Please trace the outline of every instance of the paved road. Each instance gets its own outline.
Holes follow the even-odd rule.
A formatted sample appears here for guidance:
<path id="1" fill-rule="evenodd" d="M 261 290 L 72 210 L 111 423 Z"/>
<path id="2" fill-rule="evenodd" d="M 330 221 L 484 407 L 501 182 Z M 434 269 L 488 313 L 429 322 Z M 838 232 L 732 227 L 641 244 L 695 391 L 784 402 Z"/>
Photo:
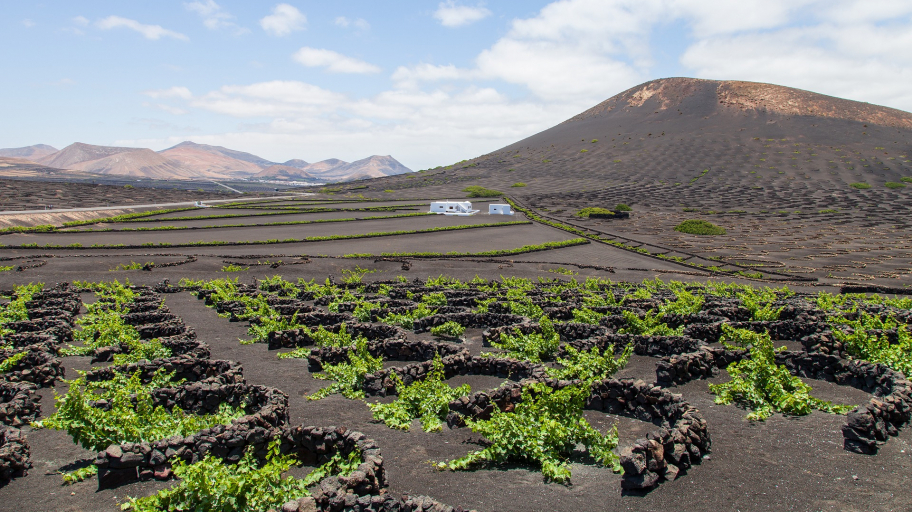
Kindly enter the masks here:
<path id="1" fill-rule="evenodd" d="M 0 211 L 0 215 L 25 214 L 50 213 L 114 210 L 145 208 L 165 208 L 185 206 L 191 206 L 195 204 L 194 200 L 185 202 L 171 203 L 163 203 L 139 205 L 133 204 L 115 206 L 80 208 L 40 210 Z M 212 200 L 200 201 L 204 204 L 208 204 L 232 202 L 260 200 L 265 199 L 288 199 L 314 195 L 309 193 L 300 193 L 293 195 L 241 198 L 218 200 Z"/>

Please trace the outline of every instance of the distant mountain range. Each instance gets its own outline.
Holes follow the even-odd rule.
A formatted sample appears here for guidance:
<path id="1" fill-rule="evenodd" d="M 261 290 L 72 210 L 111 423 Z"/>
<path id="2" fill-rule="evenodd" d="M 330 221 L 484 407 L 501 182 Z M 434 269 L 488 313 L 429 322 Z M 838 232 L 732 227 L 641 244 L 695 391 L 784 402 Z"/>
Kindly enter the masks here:
<path id="1" fill-rule="evenodd" d="M 144 148 L 97 146 L 77 142 L 59 150 L 51 146 L 41 144 L 20 148 L 0 149 L 0 157 L 19 159 L 51 168 L 102 174 L 162 179 L 255 179 L 322 182 L 333 181 L 347 181 L 403 174 L 412 171 L 392 157 L 376 155 L 350 163 L 334 158 L 312 164 L 300 159 L 293 159 L 283 163 L 269 161 L 255 155 L 222 147 L 185 141 L 170 148 L 157 152 Z"/>

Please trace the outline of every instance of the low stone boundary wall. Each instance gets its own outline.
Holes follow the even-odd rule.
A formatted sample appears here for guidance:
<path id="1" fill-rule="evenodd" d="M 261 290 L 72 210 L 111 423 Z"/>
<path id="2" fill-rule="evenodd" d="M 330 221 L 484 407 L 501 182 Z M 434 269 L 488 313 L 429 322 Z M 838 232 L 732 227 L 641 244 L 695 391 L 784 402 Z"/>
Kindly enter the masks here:
<path id="1" fill-rule="evenodd" d="M 0 382 L 0 425 L 6 425 L 16 427 L 26 425 L 37 419 L 40 414 L 40 397 L 37 392 L 37 388 L 34 384 L 23 382 L 16 383 L 8 382 Z"/>
<path id="2" fill-rule="evenodd" d="M 385 360 L 408 361 L 432 361 L 437 354 L 444 357 L 467 352 L 464 348 L 454 344 L 426 341 L 409 341 L 401 339 L 389 339 L 391 340 L 371 341 L 367 343 L 367 350 L 373 357 L 382 356 Z M 308 360 L 311 371 L 318 371 L 322 369 L 324 364 L 338 364 L 348 360 L 350 348 L 330 347 L 318 347 L 311 350 Z"/>
<path id="3" fill-rule="evenodd" d="M 32 465 L 30 461 L 30 449 L 25 437 L 19 429 L 7 426 L 0 426 L 0 482 L 9 482 L 12 478 L 25 476 Z"/>
<path id="4" fill-rule="evenodd" d="M 97 454 L 94 463 L 99 468 L 98 479 L 100 488 L 113 487 L 138 480 L 171 478 L 170 463 L 176 457 L 193 464 L 211 451 L 233 463 L 239 461 L 247 444 L 254 444 L 265 453 L 269 433 L 288 420 L 288 396 L 277 389 L 243 384 L 222 385 L 203 382 L 195 382 L 174 388 L 163 388 L 152 391 L 154 404 L 170 409 L 176 406 L 189 413 L 204 414 L 215 412 L 222 403 L 228 403 L 235 407 L 244 406 L 249 414 L 233 421 L 230 425 L 218 425 L 186 437 L 177 436 L 156 442 L 128 443 L 110 446 Z M 257 445 L 256 440 L 261 440 L 262 446 Z"/>
<path id="5" fill-rule="evenodd" d="M 610 378 L 593 383 L 586 408 L 630 417 L 655 424 L 659 428 L 633 444 L 619 449 L 620 462 L 624 470 L 622 487 L 626 489 L 651 489 L 664 480 L 672 480 L 695 464 L 701 464 L 704 455 L 710 451 L 711 442 L 706 422 L 697 409 L 677 395 L 661 387 L 639 380 Z M 523 386 L 532 382 L 526 381 L 508 384 L 488 393 L 478 393 L 451 402 L 447 423 L 452 427 L 464 426 L 465 417 L 488 420 L 496 409 L 510 412 L 521 400 Z M 556 389 L 581 383 L 578 381 L 543 379 L 546 384 Z"/>
<path id="6" fill-rule="evenodd" d="M 543 366 L 507 358 L 490 358 L 471 356 L 464 352 L 459 354 L 442 357 L 441 361 L 443 365 L 444 378 L 448 379 L 458 375 L 489 375 L 501 377 L 506 379 L 519 380 L 530 378 L 541 379 L 546 376 Z M 397 374 L 405 385 L 425 379 L 433 369 L 433 361 L 427 360 L 402 367 L 385 369 L 365 376 L 363 387 L 365 394 L 369 396 L 388 396 L 397 394 L 396 381 L 391 377 Z M 475 404 L 465 404 L 460 406 L 460 410 L 471 410 Z"/>
<path id="7" fill-rule="evenodd" d="M 48 317 L 31 320 L 16 321 L 7 323 L 4 327 L 20 334 L 31 333 L 41 333 L 46 334 L 52 337 L 58 342 L 67 342 L 72 341 L 72 320 L 67 317 L 58 316 L 54 317 Z"/>
<path id="8" fill-rule="evenodd" d="M 680 473 L 701 462 L 711 447 L 711 441 L 705 420 L 697 409 L 677 395 L 657 386 L 639 380 L 623 379 L 607 379 L 593 384 L 587 408 L 628 416 L 653 423 L 661 427 L 631 445 L 622 447 L 619 452 L 621 465 L 624 470 L 622 489 L 647 489 L 655 487 L 661 480 L 674 480 Z"/>
<path id="9" fill-rule="evenodd" d="M 610 334 L 592 338 L 569 342 L 566 344 L 580 350 L 589 350 L 595 346 L 603 351 L 611 345 L 615 353 L 620 353 L 628 344 L 633 344 L 633 352 L 637 355 L 643 356 L 658 357 L 692 352 L 705 345 L 702 341 L 684 336 L 652 336 L 625 334 Z M 562 348 L 561 355 L 565 354 L 565 350 Z"/>
<path id="10" fill-rule="evenodd" d="M 511 314 L 487 313 L 458 312 L 456 313 L 441 313 L 418 319 L 413 322 L 414 329 L 416 333 L 427 332 L 433 327 L 441 325 L 449 321 L 452 321 L 468 328 L 497 327 L 510 325 L 526 321 L 525 317 Z"/>
<path id="11" fill-rule="evenodd" d="M 912 421 L 912 383 L 902 374 L 882 365 L 860 360 L 848 360 L 829 354 L 798 351 L 785 351 L 776 353 L 776 363 L 785 366 L 793 375 L 850 386 L 875 395 L 867 404 L 860 405 L 850 412 L 842 429 L 845 450 L 872 455 L 892 436 L 897 435 L 900 429 Z M 720 348 L 705 347 L 696 352 L 671 356 L 659 362 L 656 371 L 658 384 L 663 385 L 679 384 L 695 379 L 711 377 L 732 363 L 749 356 L 748 351 L 732 351 Z"/>
<path id="12" fill-rule="evenodd" d="M 125 324 L 133 326 L 166 322 L 179 321 L 178 317 L 172 313 L 167 308 L 144 312 L 128 313 L 122 316 L 122 318 Z"/>
<path id="13" fill-rule="evenodd" d="M 175 357 L 96 369 L 86 373 L 86 381 L 102 381 L 114 379 L 115 373 L 132 375 L 138 372 L 142 382 L 149 382 L 154 374 L 161 369 L 168 373 L 173 373 L 175 379 L 183 379 L 190 382 L 194 382 L 206 380 L 224 385 L 231 384 L 240 384 L 244 382 L 241 365 L 233 361 L 221 360 L 200 359 L 189 355 Z"/>
<path id="14" fill-rule="evenodd" d="M 188 332 L 184 335 L 159 338 L 163 346 L 171 350 L 172 356 L 187 355 L 202 359 L 206 359 L 210 357 L 210 349 L 208 345 L 196 339 L 193 331 L 188 329 Z M 114 355 L 126 352 L 129 348 L 124 345 L 114 345 L 116 346 L 100 347 L 94 351 L 92 357 L 91 363 L 112 361 Z"/>
<path id="15" fill-rule="evenodd" d="M 53 386 L 55 382 L 65 376 L 65 369 L 61 364 L 60 360 L 54 356 L 47 345 L 37 344 L 26 348 L 26 355 L 15 364 L 10 371 L 0 374 L 0 380 L 10 382 L 30 382 L 42 387 L 48 387 Z M 0 350 L 0 360 L 5 359 L 19 351 L 14 349 L 12 350 Z"/>
<path id="16" fill-rule="evenodd" d="M 170 321 L 137 326 L 136 329 L 142 340 L 149 340 L 157 338 L 176 336 L 187 335 L 193 330 L 187 326 L 178 319 Z"/>
<path id="17" fill-rule="evenodd" d="M 811 321 L 783 320 L 768 322 L 727 322 L 731 327 L 750 330 L 759 333 L 768 332 L 773 340 L 798 340 L 804 337 L 829 330 L 829 325 L 823 322 Z M 686 336 L 702 340 L 710 343 L 714 343 L 720 340 L 722 333 L 721 322 L 712 324 L 693 324 L 686 327 L 683 333 Z"/>

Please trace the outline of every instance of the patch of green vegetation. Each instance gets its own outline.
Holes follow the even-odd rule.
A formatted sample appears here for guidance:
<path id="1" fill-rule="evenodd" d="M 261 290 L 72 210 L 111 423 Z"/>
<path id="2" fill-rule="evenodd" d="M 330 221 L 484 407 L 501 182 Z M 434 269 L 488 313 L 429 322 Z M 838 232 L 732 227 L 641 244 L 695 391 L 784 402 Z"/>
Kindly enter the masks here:
<path id="1" fill-rule="evenodd" d="M 624 212 L 628 211 L 632 211 L 632 209 L 629 205 L 622 203 L 618 203 L 615 208 L 614 211 Z"/>
<path id="2" fill-rule="evenodd" d="M 438 326 L 432 327 L 430 331 L 432 335 L 447 338 L 458 338 L 465 333 L 466 328 L 460 324 L 454 321 L 448 321 Z"/>
<path id="3" fill-rule="evenodd" d="M 544 383 L 537 382 L 523 388 L 521 401 L 511 413 L 496 409 L 489 420 L 466 420 L 467 425 L 476 433 L 482 434 L 489 443 L 487 447 L 450 462 L 437 463 L 439 469 L 464 470 L 485 464 L 506 462 L 513 460 L 526 461 L 539 465 L 545 478 L 558 482 L 567 482 L 571 476 L 570 463 L 566 460 L 578 444 L 583 444 L 597 464 L 613 468 L 615 472 L 620 472 L 619 457 L 613 452 L 618 443 L 617 426 L 604 435 L 591 426 L 582 416 L 582 411 L 589 394 L 589 387 L 584 385 L 569 386 L 556 391 Z"/>
<path id="4" fill-rule="evenodd" d="M 238 265 L 230 264 L 229 265 L 223 266 L 221 267 L 220 271 L 223 272 L 238 272 L 245 271 L 249 270 L 249 267 L 242 267 Z"/>
<path id="5" fill-rule="evenodd" d="M 867 183 L 863 182 L 854 182 L 856 183 L 851 183 L 850 186 L 851 187 L 858 189 L 870 189 L 871 185 Z"/>
<path id="6" fill-rule="evenodd" d="M 417 380 L 408 386 L 404 385 L 400 376 L 396 373 L 391 373 L 391 378 L 395 381 L 398 397 L 393 403 L 369 403 L 374 419 L 381 421 L 391 428 L 408 431 L 414 418 L 419 420 L 425 432 L 433 432 L 442 430 L 442 421 L 449 412 L 448 404 L 454 400 L 467 395 L 471 392 L 471 387 L 467 384 L 452 389 L 444 380 L 444 366 L 438 353 L 433 362 L 433 367 L 425 379 Z"/>
<path id="7" fill-rule="evenodd" d="M 212 426 L 227 424 L 245 414 L 243 410 L 222 403 L 216 414 L 199 415 L 184 413 L 178 406 L 169 410 L 160 405 L 154 405 L 151 391 L 158 388 L 171 387 L 179 383 L 173 379 L 173 374 L 167 374 L 161 369 L 147 383 L 143 383 L 138 372 L 132 375 L 117 373 L 112 380 L 95 382 L 86 380 L 84 374 L 71 381 L 65 381 L 69 386 L 67 393 L 62 396 L 55 393 L 56 412 L 43 420 L 32 424 L 39 428 L 48 428 L 67 431 L 74 441 L 87 449 L 95 451 L 102 450 L 113 444 L 129 442 L 150 442 L 168 438 L 175 435 L 186 436 Z M 106 399 L 108 408 L 96 407 L 96 400 Z"/>
<path id="8" fill-rule="evenodd" d="M 155 266 L 154 262 L 140 263 L 131 261 L 129 264 L 121 264 L 114 268 L 110 269 L 110 271 L 136 270 L 141 270 L 145 268 L 151 268 Z"/>
<path id="9" fill-rule="evenodd" d="M 901 177 L 900 180 L 902 182 L 908 183 L 912 183 L 912 177 Z"/>
<path id="10" fill-rule="evenodd" d="M 893 189 L 905 188 L 907 186 L 903 183 L 899 182 L 887 182 L 883 185 L 888 188 Z"/>
<path id="11" fill-rule="evenodd" d="M 201 461 L 191 464 L 179 458 L 172 467 L 174 475 L 180 482 L 149 497 L 131 498 L 121 506 L 121 510 L 131 510 L 135 512 L 209 511 L 214 512 L 256 512 L 281 509 L 283 504 L 311 494 L 308 489 L 318 483 L 325 477 L 336 474 L 347 476 L 356 470 L 363 460 L 359 452 L 353 450 L 346 459 L 338 451 L 329 461 L 312 471 L 303 480 L 286 475 L 291 467 L 300 464 L 293 455 L 282 455 L 280 450 L 281 440 L 277 437 L 270 442 L 264 462 L 260 463 L 255 456 L 253 447 L 248 448 L 237 464 L 230 464 L 208 452 Z"/>
<path id="12" fill-rule="evenodd" d="M 562 267 L 557 267 L 559 268 L 552 269 L 548 269 L 548 272 L 552 273 L 556 273 L 566 275 L 578 275 L 578 272 Z"/>
<path id="13" fill-rule="evenodd" d="M 591 214 L 597 214 L 614 215 L 614 212 L 605 208 L 599 207 L 587 207 L 580 210 L 573 215 L 583 218 L 589 218 Z"/>
<path id="14" fill-rule="evenodd" d="M 527 185 L 526 183 L 522 182 L 517 182 L 513 184 L 512 183 L 511 187 L 516 188 L 526 187 Z"/>
<path id="15" fill-rule="evenodd" d="M 502 192 L 495 190 L 476 185 L 472 186 L 469 186 L 463 189 L 463 191 L 468 193 L 468 197 L 495 197 L 504 195 Z"/>
<path id="16" fill-rule="evenodd" d="M 749 349 L 750 354 L 749 358 L 730 364 L 726 370 L 731 378 L 729 382 L 709 385 L 710 392 L 717 395 L 715 401 L 719 404 L 729 404 L 736 402 L 752 410 L 747 416 L 748 421 L 762 421 L 777 412 L 796 416 L 809 414 L 813 409 L 835 414 L 844 414 L 851 410 L 853 406 L 837 405 L 810 396 L 812 388 L 797 377 L 793 376 L 785 366 L 775 364 L 775 353 L 784 350 L 784 347 L 775 348 L 768 333 L 756 333 L 750 330 L 733 328 L 727 324 L 722 324 L 723 334 L 722 343 L 731 350 Z"/>
<path id="17" fill-rule="evenodd" d="M 690 219 L 683 222 L 676 226 L 674 230 L 679 232 L 696 235 L 702 235 L 706 236 L 713 235 L 722 235 L 726 234 L 726 230 L 723 228 L 705 220 Z"/>

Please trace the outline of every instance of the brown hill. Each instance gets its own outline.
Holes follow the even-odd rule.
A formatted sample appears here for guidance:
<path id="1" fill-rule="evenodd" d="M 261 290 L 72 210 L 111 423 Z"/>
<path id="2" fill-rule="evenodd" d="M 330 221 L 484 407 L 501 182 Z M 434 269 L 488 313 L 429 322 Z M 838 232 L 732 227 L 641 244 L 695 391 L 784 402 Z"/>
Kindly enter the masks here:
<path id="1" fill-rule="evenodd" d="M 38 144 L 19 148 L 12 148 L 0 149 L 0 157 L 23 158 L 33 160 L 49 155 L 58 151 L 57 149 L 51 146 L 43 144 Z"/>
<path id="2" fill-rule="evenodd" d="M 207 150 L 212 147 L 190 143 L 183 143 L 158 153 L 161 155 L 177 163 L 187 171 L 191 171 L 197 176 L 215 178 L 238 177 L 247 177 L 262 170 L 261 166 L 252 162 L 232 157 L 220 152 Z"/>
<path id="3" fill-rule="evenodd" d="M 36 160 L 36 162 L 51 167 L 63 169 L 75 169 L 77 165 L 82 163 L 102 159 L 120 153 L 137 151 L 141 148 L 134 148 L 103 146 L 91 145 L 77 142 L 72 144 L 61 150 L 43 157 Z"/>
<path id="4" fill-rule="evenodd" d="M 252 154 L 234 150 L 219 146 L 214 146 L 203 144 L 198 144 L 191 141 L 186 141 L 160 152 L 161 153 L 168 153 L 177 149 L 186 150 L 192 149 L 197 153 L 203 152 L 247 163 L 253 164 L 259 168 L 267 167 L 276 163 Z"/>
<path id="5" fill-rule="evenodd" d="M 306 170 L 323 179 L 342 181 L 349 181 L 354 179 L 375 178 L 413 172 L 391 156 L 383 156 L 376 155 L 350 163 L 342 163 L 319 172 L 313 167 L 319 164 L 310 165 Z"/>
<path id="6" fill-rule="evenodd" d="M 130 151 L 118 152 L 106 157 L 94 160 L 82 162 L 69 166 L 69 168 L 97 174 L 108 174 L 163 179 L 188 179 L 204 177 L 192 170 L 185 169 L 179 163 L 169 159 L 149 149 L 137 149 Z"/>
<path id="7" fill-rule="evenodd" d="M 294 180 L 313 180 L 317 179 L 314 175 L 296 167 L 285 165 L 274 165 L 269 167 L 268 167 L 255 175 L 254 178 L 265 179 Z"/>
<path id="8" fill-rule="evenodd" d="M 309 173 L 317 174 L 324 174 L 342 166 L 346 165 L 349 163 L 338 159 L 333 158 L 310 164 L 300 168 L 307 170 Z"/>
<path id="9" fill-rule="evenodd" d="M 292 159 L 283 163 L 282 165 L 293 167 L 301 169 L 311 164 L 303 160 L 299 159 Z"/>

